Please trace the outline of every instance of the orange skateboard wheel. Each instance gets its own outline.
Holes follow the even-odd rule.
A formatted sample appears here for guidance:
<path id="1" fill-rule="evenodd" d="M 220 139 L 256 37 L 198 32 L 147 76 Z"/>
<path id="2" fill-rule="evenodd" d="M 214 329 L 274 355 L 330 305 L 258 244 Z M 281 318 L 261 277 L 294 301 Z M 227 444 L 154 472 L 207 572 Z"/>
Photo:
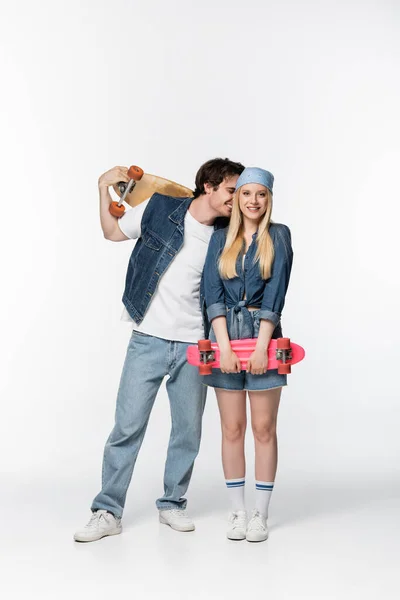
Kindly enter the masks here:
<path id="1" fill-rule="evenodd" d="M 289 350 L 291 348 L 290 343 L 290 338 L 278 338 L 277 341 L 277 349 L 285 350 Z"/>
<path id="2" fill-rule="evenodd" d="M 137 181 L 141 180 L 144 174 L 144 170 L 137 166 L 131 166 L 128 170 L 128 177 L 133 180 Z"/>
<path id="3" fill-rule="evenodd" d="M 198 343 L 198 348 L 199 352 L 208 352 L 212 350 L 211 343 L 211 341 L 209 340 L 199 340 Z"/>
<path id="4" fill-rule="evenodd" d="M 278 365 L 278 374 L 282 375 L 291 373 L 291 365 L 287 363 L 283 363 Z"/>
<path id="5" fill-rule="evenodd" d="M 211 375 L 212 373 L 212 367 L 209 365 L 200 365 L 199 368 L 199 374 L 202 375 Z"/>
<path id="6" fill-rule="evenodd" d="M 118 218 L 122 217 L 125 211 L 125 207 L 122 205 L 118 206 L 118 202 L 114 201 L 110 204 L 109 209 L 109 211 L 113 216 Z"/>

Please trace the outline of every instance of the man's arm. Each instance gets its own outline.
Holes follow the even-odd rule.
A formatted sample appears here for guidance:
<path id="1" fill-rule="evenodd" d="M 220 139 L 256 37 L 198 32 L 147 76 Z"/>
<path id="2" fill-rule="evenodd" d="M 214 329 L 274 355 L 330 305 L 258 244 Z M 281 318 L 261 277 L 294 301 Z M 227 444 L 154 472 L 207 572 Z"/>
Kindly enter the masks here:
<path id="1" fill-rule="evenodd" d="M 129 178 L 127 174 L 128 169 L 125 167 L 114 167 L 114 168 L 106 172 L 99 178 L 98 182 L 100 201 L 100 219 L 103 232 L 105 238 L 112 241 L 123 241 L 129 239 L 121 230 L 118 223 L 118 218 L 114 217 L 109 211 L 109 207 L 112 201 L 112 198 L 109 191 L 109 187 L 121 181 L 128 182 Z"/>

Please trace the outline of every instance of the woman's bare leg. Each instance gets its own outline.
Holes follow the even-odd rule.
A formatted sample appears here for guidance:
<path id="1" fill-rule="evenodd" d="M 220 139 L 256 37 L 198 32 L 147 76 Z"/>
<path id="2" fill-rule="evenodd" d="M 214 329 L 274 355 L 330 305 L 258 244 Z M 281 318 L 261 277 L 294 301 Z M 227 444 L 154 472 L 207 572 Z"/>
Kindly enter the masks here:
<path id="1" fill-rule="evenodd" d="M 244 443 L 246 427 L 246 391 L 232 391 L 216 388 L 215 391 L 217 398 L 221 421 L 222 439 L 222 460 L 225 479 L 229 480 L 245 477 L 245 464 Z"/>
<path id="2" fill-rule="evenodd" d="M 273 482 L 275 478 L 277 467 L 277 438 L 276 431 L 278 411 L 282 387 L 264 391 L 249 391 L 250 404 L 251 410 L 251 419 L 255 445 L 255 472 L 256 480 L 260 481 Z"/>

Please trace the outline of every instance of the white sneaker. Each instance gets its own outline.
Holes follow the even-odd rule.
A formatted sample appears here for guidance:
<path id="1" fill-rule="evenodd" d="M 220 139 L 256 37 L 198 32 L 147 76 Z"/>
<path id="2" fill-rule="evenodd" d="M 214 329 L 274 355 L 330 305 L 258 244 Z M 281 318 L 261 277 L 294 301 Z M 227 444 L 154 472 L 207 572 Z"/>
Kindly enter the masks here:
<path id="1" fill-rule="evenodd" d="M 159 512 L 159 522 L 168 525 L 174 530 L 183 532 L 192 531 L 196 528 L 193 522 L 187 514 L 185 509 L 167 509 Z"/>
<path id="2" fill-rule="evenodd" d="M 93 513 L 91 518 L 87 525 L 82 529 L 77 531 L 74 535 L 74 540 L 81 542 L 89 542 L 98 540 L 106 536 L 116 535 L 121 533 L 122 531 L 121 519 L 116 517 L 105 510 L 98 510 Z"/>
<path id="3" fill-rule="evenodd" d="M 247 528 L 246 537 L 247 541 L 252 542 L 259 542 L 267 540 L 268 534 L 267 519 L 257 510 L 253 510 L 252 517 L 249 522 Z"/>
<path id="4" fill-rule="evenodd" d="M 231 512 L 228 518 L 229 527 L 227 533 L 227 538 L 233 540 L 242 540 L 246 538 L 247 515 L 246 511 L 242 511 Z"/>

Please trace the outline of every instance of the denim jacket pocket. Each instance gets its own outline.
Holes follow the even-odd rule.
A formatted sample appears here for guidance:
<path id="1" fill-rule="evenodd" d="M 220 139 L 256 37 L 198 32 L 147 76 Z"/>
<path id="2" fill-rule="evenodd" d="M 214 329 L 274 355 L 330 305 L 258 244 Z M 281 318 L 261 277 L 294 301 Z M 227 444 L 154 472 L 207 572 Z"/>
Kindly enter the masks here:
<path id="1" fill-rule="evenodd" d="M 154 250 L 159 251 L 163 245 L 163 243 L 159 237 L 151 231 L 147 230 L 143 232 L 142 237 L 143 243 L 149 248 Z"/>

